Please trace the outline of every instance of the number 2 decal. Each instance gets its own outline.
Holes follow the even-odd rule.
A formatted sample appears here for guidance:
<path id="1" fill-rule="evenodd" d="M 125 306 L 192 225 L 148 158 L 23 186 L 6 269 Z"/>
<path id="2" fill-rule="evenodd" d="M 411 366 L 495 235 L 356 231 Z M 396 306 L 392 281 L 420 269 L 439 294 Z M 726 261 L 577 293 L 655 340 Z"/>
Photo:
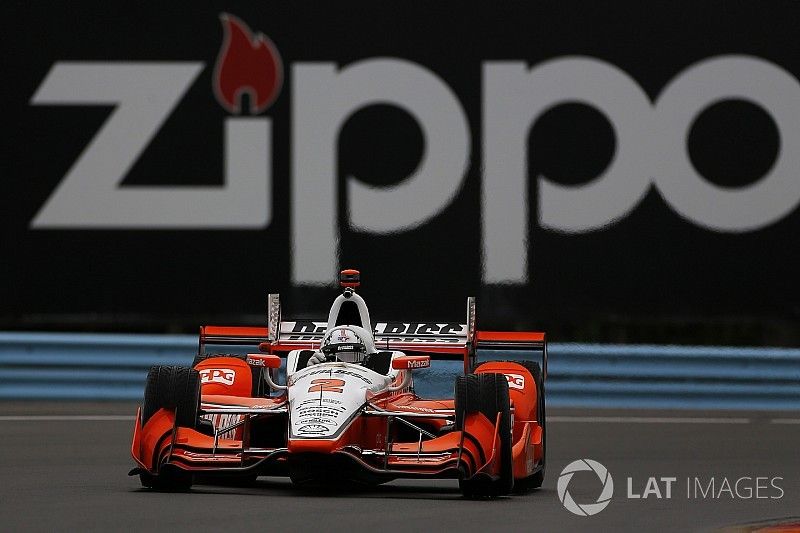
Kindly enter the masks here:
<path id="1" fill-rule="evenodd" d="M 309 393 L 314 392 L 329 392 L 342 393 L 343 391 L 342 387 L 345 385 L 345 381 L 340 379 L 330 379 L 326 378 L 324 379 L 316 379 L 311 382 L 312 386 L 308 390 Z"/>

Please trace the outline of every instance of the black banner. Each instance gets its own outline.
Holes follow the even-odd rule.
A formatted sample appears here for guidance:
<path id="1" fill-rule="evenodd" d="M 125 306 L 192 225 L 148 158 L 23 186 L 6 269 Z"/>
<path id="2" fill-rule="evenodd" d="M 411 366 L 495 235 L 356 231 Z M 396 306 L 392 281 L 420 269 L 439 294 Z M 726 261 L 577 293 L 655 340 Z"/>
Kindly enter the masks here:
<path id="1" fill-rule="evenodd" d="M 360 268 L 364 294 L 377 320 L 459 320 L 467 297 L 478 295 L 478 318 L 485 327 L 547 327 L 568 338 L 670 340 L 674 323 L 681 324 L 675 340 L 707 340 L 691 328 L 752 329 L 749 335 L 723 334 L 727 341 L 792 342 L 800 307 L 800 256 L 795 243 L 800 224 L 800 50 L 796 43 L 800 8 L 796 2 L 724 2 L 516 3 L 466 6 L 462 3 L 288 2 L 15 4 L 3 37 L 4 105 L 2 313 L 2 328 L 187 330 L 205 321 L 261 321 L 268 292 L 281 292 L 288 313 L 322 318 L 335 292 L 332 286 L 339 268 Z"/>

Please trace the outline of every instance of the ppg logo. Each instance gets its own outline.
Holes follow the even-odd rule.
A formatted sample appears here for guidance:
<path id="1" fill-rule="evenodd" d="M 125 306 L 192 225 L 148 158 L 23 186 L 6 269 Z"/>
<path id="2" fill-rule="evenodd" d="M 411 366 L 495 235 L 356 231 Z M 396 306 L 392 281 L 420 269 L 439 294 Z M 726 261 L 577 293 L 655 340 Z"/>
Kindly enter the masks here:
<path id="1" fill-rule="evenodd" d="M 235 378 L 235 371 L 231 369 L 204 369 L 199 371 L 202 384 L 217 383 L 229 386 L 234 384 Z"/>
<path id="2" fill-rule="evenodd" d="M 597 514 L 606 508 L 610 502 L 613 495 L 614 486 L 612 477 L 604 465 L 591 459 L 579 459 L 570 463 L 562 470 L 557 483 L 557 492 L 559 499 L 566 509 L 577 516 L 591 516 Z M 595 503 L 581 504 L 576 503 L 568 490 L 568 486 L 574 474 L 580 471 L 593 471 L 602 484 L 602 490 Z"/>

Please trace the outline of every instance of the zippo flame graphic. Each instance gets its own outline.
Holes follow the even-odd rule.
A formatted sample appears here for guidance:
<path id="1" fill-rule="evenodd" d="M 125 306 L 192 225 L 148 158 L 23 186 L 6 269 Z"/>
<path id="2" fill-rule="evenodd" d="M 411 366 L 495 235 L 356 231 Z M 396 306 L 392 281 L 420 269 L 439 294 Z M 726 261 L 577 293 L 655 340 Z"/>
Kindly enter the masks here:
<path id="1" fill-rule="evenodd" d="M 282 61 L 278 51 L 273 42 L 260 32 L 254 37 L 248 26 L 235 16 L 223 12 L 220 16 L 224 33 L 223 43 L 215 67 L 213 82 L 214 93 L 220 105 L 233 114 L 240 114 L 242 110 L 241 100 L 244 93 L 249 93 L 249 114 L 258 114 L 267 109 L 274 101 L 280 92 L 283 81 Z"/>

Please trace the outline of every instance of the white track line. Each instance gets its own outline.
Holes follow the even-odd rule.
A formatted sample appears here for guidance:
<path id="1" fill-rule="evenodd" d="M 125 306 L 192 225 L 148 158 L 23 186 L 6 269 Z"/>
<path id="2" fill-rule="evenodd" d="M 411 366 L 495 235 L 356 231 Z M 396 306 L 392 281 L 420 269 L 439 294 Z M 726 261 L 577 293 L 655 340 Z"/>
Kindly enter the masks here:
<path id="1" fill-rule="evenodd" d="M 0 422 L 7 421 L 133 421 L 136 416 L 124 415 L 0 415 Z"/>
<path id="2" fill-rule="evenodd" d="M 560 423 L 560 422 L 571 423 L 634 423 L 657 424 L 750 424 L 752 419 L 746 418 L 718 417 L 719 418 L 699 417 L 634 417 L 618 416 L 614 417 L 606 416 L 548 416 L 546 421 Z"/>
<path id="3" fill-rule="evenodd" d="M 784 418 L 778 418 L 776 419 L 771 419 L 770 422 L 772 424 L 784 424 L 789 425 L 800 424 L 800 419 Z"/>

